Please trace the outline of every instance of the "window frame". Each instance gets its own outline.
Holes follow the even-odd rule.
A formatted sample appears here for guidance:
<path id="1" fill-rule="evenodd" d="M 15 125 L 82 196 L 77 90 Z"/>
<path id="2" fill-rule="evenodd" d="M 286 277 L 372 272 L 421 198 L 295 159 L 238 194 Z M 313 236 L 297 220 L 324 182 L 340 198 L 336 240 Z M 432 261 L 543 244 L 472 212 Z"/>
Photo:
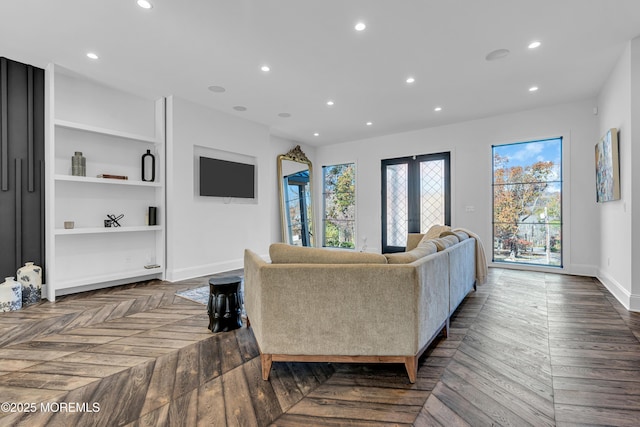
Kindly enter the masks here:
<path id="1" fill-rule="evenodd" d="M 568 257 L 570 253 L 570 242 L 568 241 L 569 229 L 568 206 L 565 206 L 565 175 L 569 175 L 568 166 L 564 163 L 565 155 L 565 150 L 568 150 L 568 136 L 564 134 L 515 142 L 508 142 L 491 145 L 491 242 L 491 263 L 502 267 L 512 265 L 520 267 L 528 267 L 533 270 L 558 269 L 564 269 Z M 560 190 L 559 203 L 560 217 L 559 222 L 560 234 L 560 261 L 559 265 L 533 263 L 529 262 L 507 261 L 496 259 L 495 254 L 495 227 L 496 223 L 495 218 L 496 211 L 495 200 L 495 149 L 500 147 L 549 141 L 560 140 L 559 179 L 555 180 L 543 181 L 549 183 L 557 183 Z M 506 185 L 515 185 L 513 184 L 503 184 Z"/>

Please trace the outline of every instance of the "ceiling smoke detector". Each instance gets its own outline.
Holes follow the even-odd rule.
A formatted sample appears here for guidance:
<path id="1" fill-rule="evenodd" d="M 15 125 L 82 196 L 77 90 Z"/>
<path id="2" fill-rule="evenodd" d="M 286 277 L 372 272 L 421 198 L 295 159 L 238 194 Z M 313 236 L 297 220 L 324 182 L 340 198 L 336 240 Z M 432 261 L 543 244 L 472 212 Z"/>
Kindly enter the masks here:
<path id="1" fill-rule="evenodd" d="M 491 52 L 486 55 L 485 60 L 490 61 L 501 59 L 509 55 L 510 51 L 507 49 L 498 49 Z"/>

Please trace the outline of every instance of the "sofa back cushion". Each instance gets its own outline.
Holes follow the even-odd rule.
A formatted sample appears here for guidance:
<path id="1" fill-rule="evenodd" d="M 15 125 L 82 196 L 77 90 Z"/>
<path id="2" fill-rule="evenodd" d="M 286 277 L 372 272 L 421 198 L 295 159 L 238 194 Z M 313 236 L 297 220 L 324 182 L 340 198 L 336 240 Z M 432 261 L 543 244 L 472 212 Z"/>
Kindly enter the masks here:
<path id="1" fill-rule="evenodd" d="M 443 232 L 452 230 L 450 226 L 442 225 L 434 225 L 429 228 L 429 229 L 425 234 L 424 238 L 429 239 L 434 239 L 440 237 Z"/>
<path id="2" fill-rule="evenodd" d="M 445 237 L 451 235 L 455 235 L 458 239 L 460 241 L 466 240 L 470 237 L 465 231 L 459 230 L 452 230 L 450 231 L 445 231 L 441 233 L 439 237 Z"/>
<path id="3" fill-rule="evenodd" d="M 437 252 L 437 247 L 433 242 L 423 239 L 415 248 L 411 250 L 406 252 L 392 253 L 384 254 L 389 264 L 405 264 L 413 262 L 421 258 L 432 254 Z"/>
<path id="4" fill-rule="evenodd" d="M 269 252 L 272 264 L 386 264 L 387 260 L 384 255 L 373 253 L 360 252 L 344 250 L 337 250 L 322 248 L 303 247 L 290 245 L 282 243 L 275 243 L 270 245 Z"/>

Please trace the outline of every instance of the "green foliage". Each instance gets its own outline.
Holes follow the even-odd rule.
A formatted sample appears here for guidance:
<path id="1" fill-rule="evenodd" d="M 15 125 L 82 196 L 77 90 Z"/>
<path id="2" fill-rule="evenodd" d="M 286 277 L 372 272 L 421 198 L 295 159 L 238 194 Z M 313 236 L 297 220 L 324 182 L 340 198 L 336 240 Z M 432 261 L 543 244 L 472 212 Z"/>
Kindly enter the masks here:
<path id="1" fill-rule="evenodd" d="M 560 192 L 548 191 L 550 187 L 548 181 L 552 175 L 555 165 L 553 161 L 539 161 L 527 166 L 508 166 L 509 158 L 494 154 L 494 236 L 502 249 L 510 249 L 516 257 L 522 252 L 532 248 L 532 243 L 526 244 L 521 235 L 521 227 L 525 224 L 550 224 L 559 222 L 561 210 Z M 557 244 L 552 245 L 552 249 L 559 250 L 560 240 L 556 239 Z"/>
<path id="2" fill-rule="evenodd" d="M 355 248 L 355 169 L 354 164 L 341 164 L 323 168 L 324 192 L 324 246 L 332 247 Z"/>

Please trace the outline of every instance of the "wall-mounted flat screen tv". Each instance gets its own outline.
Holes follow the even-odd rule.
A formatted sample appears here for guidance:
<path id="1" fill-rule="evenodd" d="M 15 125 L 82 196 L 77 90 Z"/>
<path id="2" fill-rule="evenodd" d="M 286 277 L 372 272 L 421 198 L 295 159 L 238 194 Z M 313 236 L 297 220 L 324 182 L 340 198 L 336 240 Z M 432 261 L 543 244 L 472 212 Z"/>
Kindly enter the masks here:
<path id="1" fill-rule="evenodd" d="M 200 156 L 199 160 L 200 178 L 200 196 L 251 198 L 255 198 L 255 165 L 210 158 Z"/>

